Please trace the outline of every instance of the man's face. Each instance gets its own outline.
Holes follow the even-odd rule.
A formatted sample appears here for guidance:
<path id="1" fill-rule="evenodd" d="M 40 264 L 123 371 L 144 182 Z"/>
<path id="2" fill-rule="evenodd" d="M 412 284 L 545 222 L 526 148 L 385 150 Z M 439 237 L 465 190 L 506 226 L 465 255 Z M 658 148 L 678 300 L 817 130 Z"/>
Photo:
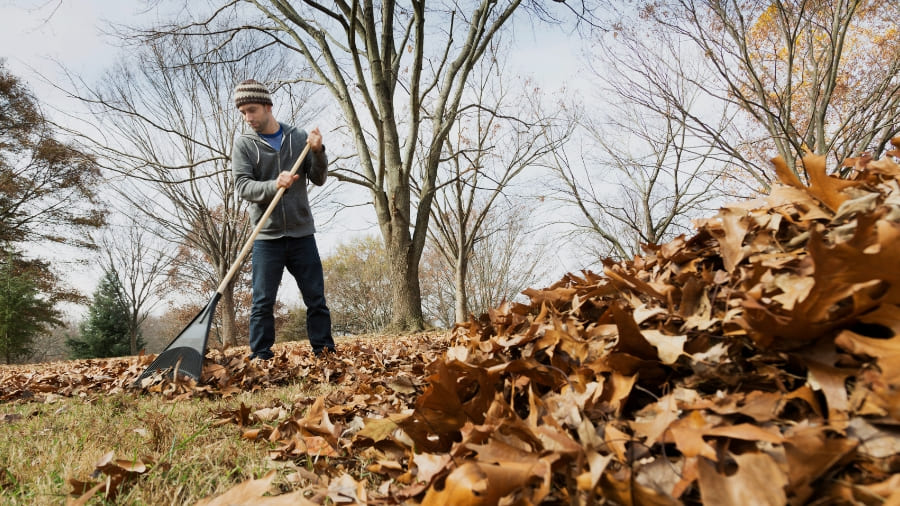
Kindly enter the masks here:
<path id="1" fill-rule="evenodd" d="M 272 119 L 271 111 L 273 106 L 262 104 L 250 103 L 239 106 L 238 109 L 241 114 L 244 121 L 257 132 L 261 133 L 265 133 Z"/>

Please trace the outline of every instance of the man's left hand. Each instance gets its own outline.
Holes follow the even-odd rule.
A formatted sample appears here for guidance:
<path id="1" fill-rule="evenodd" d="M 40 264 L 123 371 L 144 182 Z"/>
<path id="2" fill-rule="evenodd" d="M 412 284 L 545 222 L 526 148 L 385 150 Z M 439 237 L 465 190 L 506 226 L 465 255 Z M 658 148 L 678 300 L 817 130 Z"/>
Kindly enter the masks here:
<path id="1" fill-rule="evenodd" d="M 309 132 L 308 138 L 308 142 L 310 149 L 313 153 L 317 153 L 322 152 L 323 146 L 322 136 L 317 126 Z"/>

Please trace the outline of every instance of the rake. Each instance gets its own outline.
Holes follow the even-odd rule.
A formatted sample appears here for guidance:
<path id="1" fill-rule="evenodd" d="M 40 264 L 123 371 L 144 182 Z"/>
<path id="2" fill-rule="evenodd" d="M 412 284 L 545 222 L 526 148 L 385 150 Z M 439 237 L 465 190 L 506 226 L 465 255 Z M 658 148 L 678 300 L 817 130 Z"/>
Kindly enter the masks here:
<path id="1" fill-rule="evenodd" d="M 166 347 L 136 380 L 135 384 L 140 385 L 141 381 L 156 371 L 169 371 L 168 375 L 171 379 L 181 374 L 199 382 L 209 333 L 217 304 L 228 284 L 240 267 L 250 250 L 254 241 L 286 190 L 286 187 L 280 187 L 244 245 L 240 253 L 208 303 L 192 320 Z M 308 142 L 290 172 L 292 176 L 296 173 L 309 150 Z"/>

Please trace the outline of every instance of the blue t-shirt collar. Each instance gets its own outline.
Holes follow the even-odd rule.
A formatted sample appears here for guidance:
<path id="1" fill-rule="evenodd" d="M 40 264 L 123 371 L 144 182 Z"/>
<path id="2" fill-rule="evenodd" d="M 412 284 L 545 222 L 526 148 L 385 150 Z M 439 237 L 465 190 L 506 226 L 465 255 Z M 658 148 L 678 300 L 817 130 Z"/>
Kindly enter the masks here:
<path id="1" fill-rule="evenodd" d="M 279 127 L 278 131 L 273 134 L 268 134 L 258 133 L 262 138 L 277 151 L 279 151 L 282 143 L 283 137 L 283 129 L 279 123 Z"/>

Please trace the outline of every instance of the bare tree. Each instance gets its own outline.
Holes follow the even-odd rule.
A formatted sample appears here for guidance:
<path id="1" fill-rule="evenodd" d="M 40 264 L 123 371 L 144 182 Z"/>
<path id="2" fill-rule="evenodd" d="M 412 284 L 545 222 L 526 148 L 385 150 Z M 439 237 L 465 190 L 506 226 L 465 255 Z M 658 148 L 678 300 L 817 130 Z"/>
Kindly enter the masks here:
<path id="1" fill-rule="evenodd" d="M 538 102 L 541 93 L 533 82 L 525 81 L 515 90 L 504 69 L 504 55 L 493 52 L 477 68 L 469 85 L 473 106 L 460 111 L 453 133 L 446 138 L 446 151 L 453 155 L 444 163 L 448 182 L 436 190 L 437 195 L 431 210 L 433 223 L 429 232 L 432 244 L 454 271 L 455 322 L 468 320 L 469 313 L 467 288 L 469 264 L 479 241 L 491 240 L 492 235 L 508 232 L 506 223 L 490 221 L 495 205 L 505 199 L 519 199 L 523 197 L 508 194 L 515 180 L 526 171 L 537 167 L 536 161 L 563 145 L 573 129 L 551 129 L 550 124 L 556 120 L 542 111 L 543 107 Z"/>
<path id="2" fill-rule="evenodd" d="M 877 158 L 900 129 L 900 36 L 895 27 L 900 12 L 900 3 L 884 0 L 838 0 L 831 2 L 808 0 L 660 0 L 643 2 L 643 8 L 627 11 L 618 26 L 617 38 L 607 46 L 614 65 L 638 76 L 632 95 L 658 97 L 656 102 L 686 118 L 686 125 L 721 152 L 743 162 L 741 166 L 765 189 L 772 175 L 768 159 L 779 154 L 796 173 L 795 160 L 804 153 L 831 154 L 837 162 L 867 151 Z M 710 109 L 737 108 L 743 113 L 739 135 L 725 135 L 680 99 L 676 84 L 666 78 L 668 71 L 692 77 L 691 84 L 702 91 Z M 706 73 L 694 73 L 692 67 L 705 67 Z"/>
<path id="3" fill-rule="evenodd" d="M 728 169 L 735 166 L 751 167 L 753 162 L 743 157 L 739 149 L 723 150 L 713 140 L 721 138 L 740 139 L 741 125 L 735 119 L 737 107 L 708 107 L 709 94 L 698 84 L 710 78 L 709 71 L 701 65 L 679 65 L 675 56 L 676 45 L 653 44 L 659 40 L 667 41 L 667 34 L 648 34 L 642 39 L 626 27 L 621 27 L 635 38 L 607 36 L 585 58 L 597 89 L 590 102 L 599 106 L 589 108 L 583 103 L 570 103 L 566 108 L 571 122 L 578 125 L 577 140 L 554 151 L 548 165 L 557 174 L 556 199 L 564 203 L 566 212 L 558 212 L 561 222 L 571 227 L 571 237 L 581 250 L 595 261 L 607 257 L 625 259 L 640 253 L 644 244 L 660 244 L 691 230 L 690 219 L 714 203 L 729 189 L 746 195 L 738 185 L 752 185 L 746 177 L 730 179 Z M 666 93 L 655 92 L 663 85 Z"/>
<path id="4" fill-rule="evenodd" d="M 79 332 L 79 322 L 76 317 L 70 316 L 64 316 L 60 326 L 50 328 L 40 339 L 40 346 L 32 350 L 32 354 L 25 359 L 29 363 L 33 363 L 48 362 L 68 359 L 70 351 L 66 345 L 66 340 Z"/>
<path id="5" fill-rule="evenodd" d="M 265 33 L 273 43 L 303 55 L 318 81 L 328 89 L 340 108 L 347 132 L 356 148 L 356 164 L 339 167 L 334 173 L 340 180 L 360 185 L 369 191 L 391 266 L 392 306 L 392 327 L 407 329 L 423 329 L 418 268 L 427 235 L 432 201 L 435 197 L 439 167 L 444 156 L 445 141 L 455 123 L 471 71 L 490 46 L 494 37 L 523 5 L 522 0 L 484 0 L 463 4 L 455 1 L 427 2 L 416 0 L 401 4 L 391 0 L 376 2 L 369 0 L 327 2 L 305 1 L 301 10 L 286 0 L 227 2 L 200 22 L 163 28 L 148 35 L 195 33 L 198 26 L 208 27 L 233 13 L 238 22 L 223 30 L 236 40 L 246 33 Z"/>
<path id="6" fill-rule="evenodd" d="M 519 201 L 505 206 L 494 206 L 491 219 L 497 220 L 500 225 L 497 230 L 478 245 L 468 272 L 468 306 L 473 314 L 482 314 L 503 303 L 516 300 L 524 290 L 545 279 L 552 265 L 547 260 L 550 256 L 547 243 L 537 238 L 536 226 L 533 222 L 533 207 L 527 202 Z"/>
<path id="7" fill-rule="evenodd" d="M 591 155 L 575 160 L 564 150 L 555 150 L 552 166 L 556 171 L 560 182 L 557 198 L 575 210 L 575 218 L 570 221 L 574 228 L 574 235 L 582 239 L 578 243 L 595 258 L 610 257 L 624 259 L 640 253 L 642 244 L 660 244 L 690 230 L 690 218 L 721 195 L 721 164 L 711 158 L 714 150 L 691 135 L 685 125 L 685 118 L 672 111 L 669 115 L 657 116 L 636 105 L 608 105 L 604 119 L 599 121 L 581 120 Z"/>
<path id="8" fill-rule="evenodd" d="M 129 311 L 129 325 L 131 354 L 138 354 L 138 337 L 145 321 L 153 309 L 161 302 L 159 290 L 164 280 L 171 257 L 160 244 L 153 244 L 155 235 L 148 231 L 146 227 L 132 221 L 120 231 L 114 230 L 99 241 L 101 255 L 100 264 L 104 272 L 115 273 L 121 287 L 120 295 Z M 138 212 L 127 213 L 133 218 Z"/>
<path id="9" fill-rule="evenodd" d="M 258 45 L 217 47 L 222 41 L 211 36 L 206 38 L 166 38 L 133 47 L 133 55 L 109 72 L 101 85 L 89 86 L 82 82 L 72 94 L 88 105 L 98 121 L 100 131 L 94 134 L 79 132 L 82 142 L 95 152 L 108 174 L 120 174 L 115 187 L 123 198 L 157 224 L 163 236 L 180 247 L 198 252 L 207 262 L 205 275 L 212 286 L 217 286 L 226 274 L 249 235 L 246 203 L 236 198 L 229 167 L 233 139 L 243 126 L 234 108 L 231 94 L 234 84 L 250 76 L 275 84 L 276 91 L 288 95 L 288 110 L 280 112 L 293 122 L 311 93 L 308 87 L 284 83 L 285 72 L 296 73 L 298 69 L 280 53 L 268 49 L 254 50 Z M 222 340 L 227 347 L 236 344 L 234 286 L 241 281 L 239 274 L 231 280 L 218 306 L 222 316 Z M 215 55 L 215 65 L 205 58 Z"/>
<path id="10" fill-rule="evenodd" d="M 464 319 L 460 319 L 457 313 L 457 299 L 459 295 L 455 283 L 457 272 L 453 264 L 448 262 L 440 245 L 430 240 L 426 250 L 422 273 L 423 297 L 423 310 L 431 322 L 437 322 L 446 327 L 469 318 L 469 315 L 481 315 L 505 302 L 515 300 L 525 289 L 533 286 L 547 276 L 550 265 L 547 261 L 548 252 L 546 243 L 536 240 L 536 232 L 532 214 L 533 207 L 528 201 L 516 199 L 492 207 L 485 220 L 492 225 L 483 229 L 481 239 L 474 243 L 467 262 L 466 277 L 465 305 L 467 312 Z"/>
<path id="11" fill-rule="evenodd" d="M 340 244 L 333 253 L 323 260 L 326 289 L 334 327 L 337 333 L 350 334 L 370 333 L 380 331 L 389 325 L 391 316 L 390 289 L 387 274 L 389 270 L 384 253 L 384 244 L 376 235 L 359 238 Z"/>

